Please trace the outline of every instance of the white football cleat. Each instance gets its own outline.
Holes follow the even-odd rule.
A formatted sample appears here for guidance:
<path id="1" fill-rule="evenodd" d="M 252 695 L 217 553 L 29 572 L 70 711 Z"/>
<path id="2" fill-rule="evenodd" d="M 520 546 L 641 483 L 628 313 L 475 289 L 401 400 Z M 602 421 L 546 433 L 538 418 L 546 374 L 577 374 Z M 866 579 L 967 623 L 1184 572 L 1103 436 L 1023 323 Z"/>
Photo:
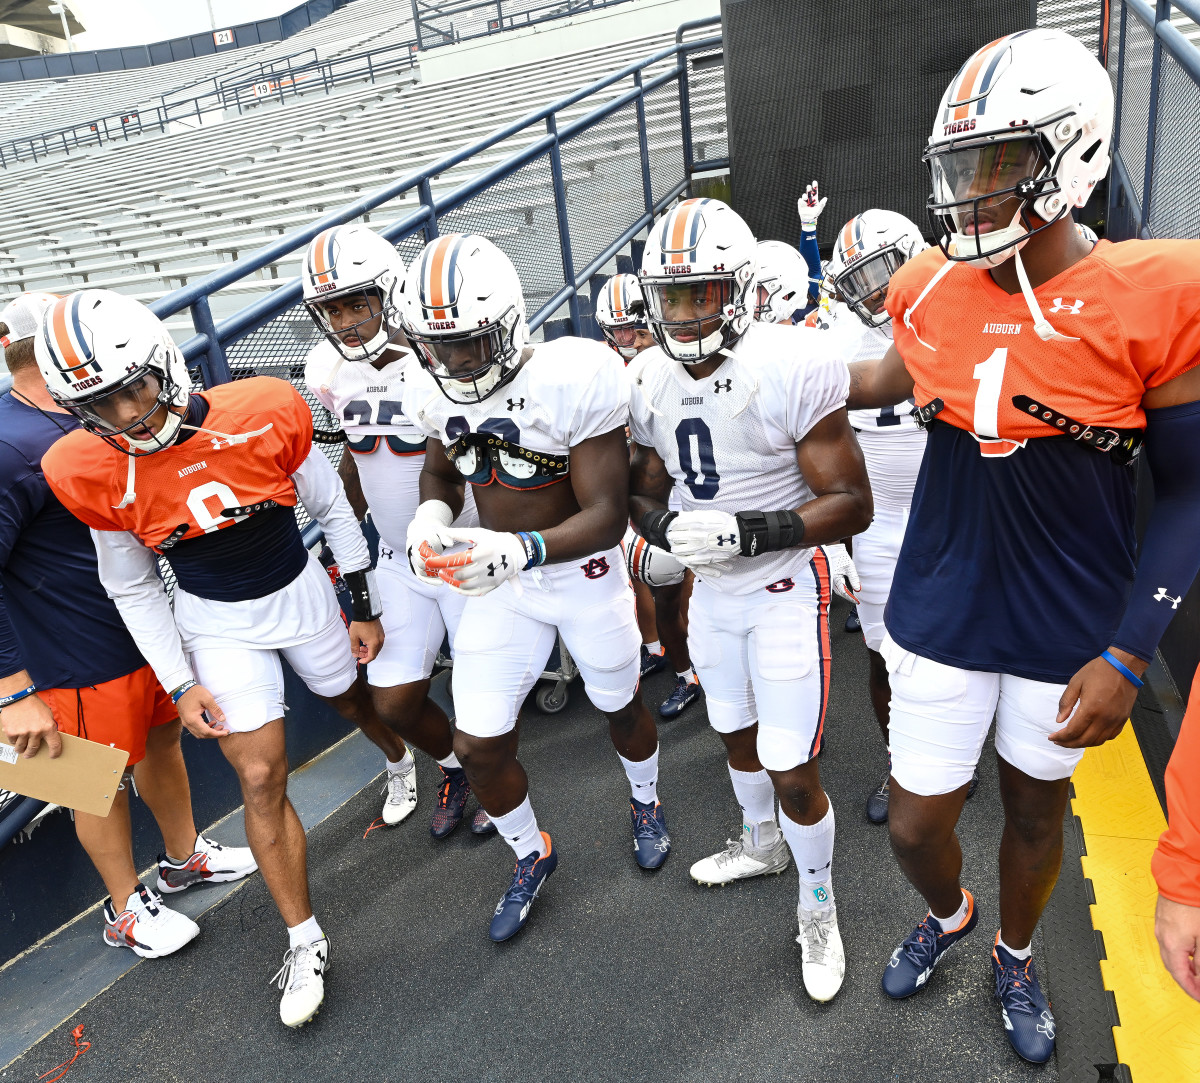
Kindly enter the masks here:
<path id="1" fill-rule="evenodd" d="M 727 840 L 726 850 L 700 860 L 691 867 L 690 874 L 697 882 L 710 886 L 722 886 L 733 881 L 762 875 L 781 874 L 790 864 L 790 852 L 781 831 L 776 826 L 774 842 L 756 847 L 755 842 L 761 842 L 761 830 L 764 824 L 744 825 L 737 840 Z"/>
<path id="2" fill-rule="evenodd" d="M 845 970 L 844 950 L 837 923 L 835 907 L 820 911 L 798 910 L 800 934 L 795 940 L 802 946 L 802 973 L 805 989 L 810 997 L 819 1002 L 827 1002 L 835 996 L 842 986 Z"/>
<path id="3" fill-rule="evenodd" d="M 257 870 L 257 864 L 249 847 L 232 847 L 223 845 L 199 834 L 195 844 L 195 853 L 180 863 L 173 862 L 164 854 L 159 856 L 158 864 L 157 889 L 164 894 L 182 891 L 195 884 L 229 882 L 244 878 Z"/>
<path id="4" fill-rule="evenodd" d="M 394 826 L 406 819 L 416 808 L 418 797 L 415 763 L 414 760 L 407 771 L 397 772 L 388 771 L 383 791 L 386 795 L 381 815 L 385 825 Z"/>
<path id="5" fill-rule="evenodd" d="M 284 992 L 279 1009 L 281 1020 L 287 1027 L 298 1028 L 309 1022 L 318 1012 L 324 1000 L 324 986 L 323 975 L 328 966 L 330 944 L 328 937 L 287 950 L 282 967 L 270 981 Z"/>
<path id="6" fill-rule="evenodd" d="M 103 907 L 105 922 L 103 937 L 106 944 L 116 947 L 128 947 L 142 958 L 156 958 L 174 953 L 199 935 L 199 926 L 185 915 L 166 907 L 159 896 L 139 883 L 135 892 L 129 896 L 124 909 L 118 914 L 110 897 Z"/>

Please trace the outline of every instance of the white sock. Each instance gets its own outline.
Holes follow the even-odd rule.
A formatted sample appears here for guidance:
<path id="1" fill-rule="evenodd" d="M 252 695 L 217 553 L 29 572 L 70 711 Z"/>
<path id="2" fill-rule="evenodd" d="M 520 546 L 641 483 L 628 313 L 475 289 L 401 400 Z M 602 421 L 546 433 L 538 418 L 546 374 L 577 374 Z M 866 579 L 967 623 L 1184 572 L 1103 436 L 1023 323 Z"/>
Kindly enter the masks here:
<path id="1" fill-rule="evenodd" d="M 690 682 L 699 682 L 693 667 L 689 667 L 686 671 L 676 673 L 677 678 L 687 679 Z"/>
<path id="2" fill-rule="evenodd" d="M 438 765 L 447 770 L 456 769 L 461 769 L 461 765 L 456 756 L 452 751 L 447 757 L 436 761 Z"/>
<path id="3" fill-rule="evenodd" d="M 1002 938 L 998 940 L 999 946 L 1003 948 L 1011 955 L 1015 958 L 1022 961 L 1031 958 L 1032 952 L 1032 946 L 1031 944 L 1022 949 L 1015 949 L 1007 945 Z"/>
<path id="4" fill-rule="evenodd" d="M 546 852 L 545 843 L 541 836 L 528 794 L 521 804 L 508 813 L 491 817 L 499 832 L 514 851 L 518 859 L 525 857 L 535 850 L 543 857 Z"/>
<path id="5" fill-rule="evenodd" d="M 400 761 L 393 761 L 387 760 L 387 769 L 389 773 L 398 774 L 404 774 L 411 770 L 415 765 L 415 761 L 410 750 L 406 749 L 406 752 Z"/>
<path id="6" fill-rule="evenodd" d="M 943 932 L 954 930 L 960 926 L 966 918 L 968 910 L 968 901 L 964 892 L 958 910 L 952 915 L 944 918 L 940 918 L 930 912 L 934 920 Z"/>
<path id="7" fill-rule="evenodd" d="M 804 825 L 794 822 L 781 808 L 779 822 L 799 871 L 801 910 L 820 911 L 834 907 L 834 895 L 831 878 L 831 867 L 834 845 L 835 821 L 831 803 L 825 816 L 814 825 Z"/>
<path id="8" fill-rule="evenodd" d="M 741 772 L 730 766 L 728 768 L 734 792 L 742 811 L 744 824 L 749 825 L 760 824 L 767 821 L 775 823 L 775 797 L 773 785 L 765 769 L 754 772 Z"/>
<path id="9" fill-rule="evenodd" d="M 618 755 L 630 783 L 633 798 L 641 803 L 653 805 L 658 802 L 657 789 L 659 748 L 657 744 L 653 754 L 643 761 L 632 761 Z"/>
<path id="10" fill-rule="evenodd" d="M 660 641 L 657 640 L 650 643 L 643 644 L 647 651 L 652 654 L 660 655 L 665 651 Z"/>
<path id="11" fill-rule="evenodd" d="M 307 944 L 313 943 L 323 938 L 324 934 L 315 916 L 311 916 L 307 920 L 296 926 L 288 928 L 289 942 L 289 947 L 294 948 Z"/>

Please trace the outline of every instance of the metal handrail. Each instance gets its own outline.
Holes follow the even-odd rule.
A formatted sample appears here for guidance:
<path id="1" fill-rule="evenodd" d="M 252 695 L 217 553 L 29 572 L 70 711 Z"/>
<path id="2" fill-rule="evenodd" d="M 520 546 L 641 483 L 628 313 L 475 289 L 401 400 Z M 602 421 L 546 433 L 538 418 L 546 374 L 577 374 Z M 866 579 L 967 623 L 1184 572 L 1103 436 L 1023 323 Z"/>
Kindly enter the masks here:
<path id="1" fill-rule="evenodd" d="M 610 7 L 629 0 L 550 0 L 515 11 L 505 11 L 505 0 L 462 0 L 454 4 L 441 4 L 432 9 L 427 0 L 412 0 L 413 20 L 422 50 L 473 40 L 512 29 L 535 25 L 581 13 Z M 485 25 L 472 33 L 460 34 L 451 22 L 448 30 L 436 25 L 431 21 L 469 13 L 483 13 L 489 16 Z M 438 40 L 426 40 L 422 32 L 423 27 L 437 36 Z M 543 11 L 548 14 L 540 15 L 535 14 Z"/>

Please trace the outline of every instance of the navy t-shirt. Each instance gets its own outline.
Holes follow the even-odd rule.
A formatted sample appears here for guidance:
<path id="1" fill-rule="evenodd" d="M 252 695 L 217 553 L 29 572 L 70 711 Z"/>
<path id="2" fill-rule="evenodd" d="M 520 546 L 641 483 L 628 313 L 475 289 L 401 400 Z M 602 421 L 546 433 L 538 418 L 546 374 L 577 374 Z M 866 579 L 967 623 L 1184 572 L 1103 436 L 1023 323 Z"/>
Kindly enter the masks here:
<path id="1" fill-rule="evenodd" d="M 124 676 L 146 665 L 115 607 L 99 582 L 96 553 L 88 528 L 64 509 L 45 481 L 39 464 L 45 451 L 65 433 L 79 426 L 70 414 L 44 413 L 6 393 L 0 396 L 0 677 L 26 668 L 38 688 L 87 687 Z"/>
<path id="2" fill-rule="evenodd" d="M 885 615 L 887 631 L 903 649 L 963 669 L 1008 673 L 1038 681 L 1065 683 L 1084 665 L 1108 647 L 1123 616 L 1135 573 L 1135 470 L 1066 437 L 1036 438 L 1012 456 L 983 457 L 972 434 L 937 420 L 931 426 Z"/>

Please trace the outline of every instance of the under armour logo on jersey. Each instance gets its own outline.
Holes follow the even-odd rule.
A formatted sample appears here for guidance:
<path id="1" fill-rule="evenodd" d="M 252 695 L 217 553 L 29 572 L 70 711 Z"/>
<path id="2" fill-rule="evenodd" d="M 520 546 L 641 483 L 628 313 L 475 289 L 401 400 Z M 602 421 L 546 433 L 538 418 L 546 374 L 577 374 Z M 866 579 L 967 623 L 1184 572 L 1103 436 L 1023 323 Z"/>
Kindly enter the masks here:
<path id="1" fill-rule="evenodd" d="M 488 576 L 496 576 L 497 567 L 495 563 L 488 563 Z M 506 556 L 502 555 L 499 567 L 506 570 L 508 567 Z"/>
<path id="2" fill-rule="evenodd" d="M 732 383 L 731 379 L 727 379 L 723 382 L 718 379 L 714 381 L 714 392 L 719 393 L 722 391 L 732 391 Z"/>
<path id="3" fill-rule="evenodd" d="M 1174 597 L 1169 594 L 1166 587 L 1160 587 L 1158 591 L 1153 596 L 1155 600 L 1162 601 L 1167 600 L 1171 601 L 1173 610 L 1176 609 L 1183 599 L 1182 596 L 1178 597 Z"/>
<path id="4" fill-rule="evenodd" d="M 604 557 L 593 557 L 585 564 L 580 566 L 586 577 L 590 579 L 597 579 L 607 574 L 610 569 L 607 559 Z"/>
<path id="5" fill-rule="evenodd" d="M 394 550 L 387 546 L 381 544 L 379 548 L 379 558 L 389 560 L 394 559 Z"/>
<path id="6" fill-rule="evenodd" d="M 512 397 L 507 399 L 507 409 L 511 412 L 515 409 L 522 409 L 525 404 L 525 400 L 523 397 L 515 401 Z"/>
<path id="7" fill-rule="evenodd" d="M 1049 314 L 1053 314 L 1064 312 L 1071 314 L 1078 315 L 1085 302 L 1078 299 L 1070 303 L 1065 303 L 1061 297 L 1054 298 L 1054 306 L 1049 310 Z"/>

